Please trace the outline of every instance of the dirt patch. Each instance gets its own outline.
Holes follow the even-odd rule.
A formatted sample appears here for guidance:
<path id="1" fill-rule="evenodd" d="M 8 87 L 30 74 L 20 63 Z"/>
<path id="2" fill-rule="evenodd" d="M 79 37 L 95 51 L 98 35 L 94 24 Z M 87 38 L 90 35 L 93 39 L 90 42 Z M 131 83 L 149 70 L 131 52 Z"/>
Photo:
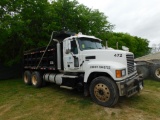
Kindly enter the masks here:
<path id="1" fill-rule="evenodd" d="M 14 107 L 10 105 L 2 105 L 4 106 L 0 106 L 0 116 L 4 115 L 6 113 L 12 109 L 10 108 Z"/>
<path id="2" fill-rule="evenodd" d="M 20 120 L 24 118 L 29 116 L 30 114 L 31 116 L 31 113 L 27 113 L 25 114 L 20 114 L 17 116 L 10 119 L 11 120 Z"/>
<path id="3" fill-rule="evenodd" d="M 153 96 L 153 95 L 157 97 L 155 98 L 160 98 L 160 96 L 159 92 L 158 92 L 151 90 L 143 90 L 143 94 L 149 94 Z M 158 87 L 158 89 L 159 89 L 159 88 Z"/>
<path id="4" fill-rule="evenodd" d="M 153 116 L 149 115 L 143 111 L 142 110 L 138 110 L 133 108 L 131 108 L 127 106 L 123 105 L 123 107 L 109 108 L 104 108 L 104 109 L 108 114 L 107 118 L 112 119 L 114 118 L 116 120 L 152 120 L 153 118 L 153 120 L 157 119 Z"/>

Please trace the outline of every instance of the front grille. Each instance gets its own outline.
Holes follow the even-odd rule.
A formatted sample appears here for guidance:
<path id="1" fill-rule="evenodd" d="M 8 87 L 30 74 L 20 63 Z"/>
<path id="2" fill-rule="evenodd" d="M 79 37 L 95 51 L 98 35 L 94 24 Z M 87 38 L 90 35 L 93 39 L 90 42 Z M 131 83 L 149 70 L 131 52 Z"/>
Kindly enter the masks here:
<path id="1" fill-rule="evenodd" d="M 131 54 L 127 54 L 129 55 L 126 55 L 127 60 L 127 64 L 128 74 L 132 74 L 130 73 L 134 72 L 134 56 Z"/>

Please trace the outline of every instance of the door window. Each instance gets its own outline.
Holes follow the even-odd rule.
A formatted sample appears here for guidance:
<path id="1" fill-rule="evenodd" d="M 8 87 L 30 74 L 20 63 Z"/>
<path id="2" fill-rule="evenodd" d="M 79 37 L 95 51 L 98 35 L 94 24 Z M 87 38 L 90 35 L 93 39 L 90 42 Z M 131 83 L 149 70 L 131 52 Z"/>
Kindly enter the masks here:
<path id="1" fill-rule="evenodd" d="M 72 41 L 71 42 L 71 52 L 74 54 L 78 54 L 78 49 L 77 48 L 76 41 L 74 40 Z"/>

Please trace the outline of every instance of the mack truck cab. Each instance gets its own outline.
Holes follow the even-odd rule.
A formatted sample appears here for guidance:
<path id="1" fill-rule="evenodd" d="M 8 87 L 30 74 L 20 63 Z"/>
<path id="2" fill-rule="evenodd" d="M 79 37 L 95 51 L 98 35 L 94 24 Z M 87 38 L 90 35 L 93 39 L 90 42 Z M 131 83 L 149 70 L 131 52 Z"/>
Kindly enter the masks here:
<path id="1" fill-rule="evenodd" d="M 90 95 L 94 102 L 100 105 L 109 107 L 113 106 L 117 103 L 120 96 L 125 96 L 129 97 L 139 92 L 143 89 L 143 81 L 138 75 L 136 69 L 136 65 L 134 62 L 134 57 L 133 53 L 126 51 L 121 50 L 117 50 L 109 48 L 105 49 L 102 45 L 100 39 L 93 36 L 83 35 L 82 33 L 76 34 L 71 34 L 64 32 L 56 36 L 53 40 L 53 36 L 51 37 L 51 41 L 54 41 L 54 45 L 49 45 L 45 48 L 25 52 L 24 57 L 24 80 L 25 84 L 31 84 L 36 87 L 42 87 L 45 82 L 52 82 L 58 84 L 62 88 L 72 89 L 76 89 L 79 91 L 83 91 L 85 96 Z M 28 62 L 28 57 L 32 62 L 32 64 Z M 45 61 L 47 62 L 47 65 L 44 65 Z M 49 58 L 53 55 L 53 59 Z M 31 57 L 35 55 L 37 57 Z"/>

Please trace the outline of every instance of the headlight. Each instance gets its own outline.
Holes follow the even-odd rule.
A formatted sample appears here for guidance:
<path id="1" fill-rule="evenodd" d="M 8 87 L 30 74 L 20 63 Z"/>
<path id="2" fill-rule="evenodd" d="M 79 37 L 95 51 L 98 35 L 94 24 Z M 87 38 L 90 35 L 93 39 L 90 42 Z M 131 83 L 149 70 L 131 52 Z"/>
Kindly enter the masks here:
<path id="1" fill-rule="evenodd" d="M 126 69 L 122 69 L 124 70 L 116 70 L 116 78 L 120 78 L 125 76 L 126 74 Z"/>

